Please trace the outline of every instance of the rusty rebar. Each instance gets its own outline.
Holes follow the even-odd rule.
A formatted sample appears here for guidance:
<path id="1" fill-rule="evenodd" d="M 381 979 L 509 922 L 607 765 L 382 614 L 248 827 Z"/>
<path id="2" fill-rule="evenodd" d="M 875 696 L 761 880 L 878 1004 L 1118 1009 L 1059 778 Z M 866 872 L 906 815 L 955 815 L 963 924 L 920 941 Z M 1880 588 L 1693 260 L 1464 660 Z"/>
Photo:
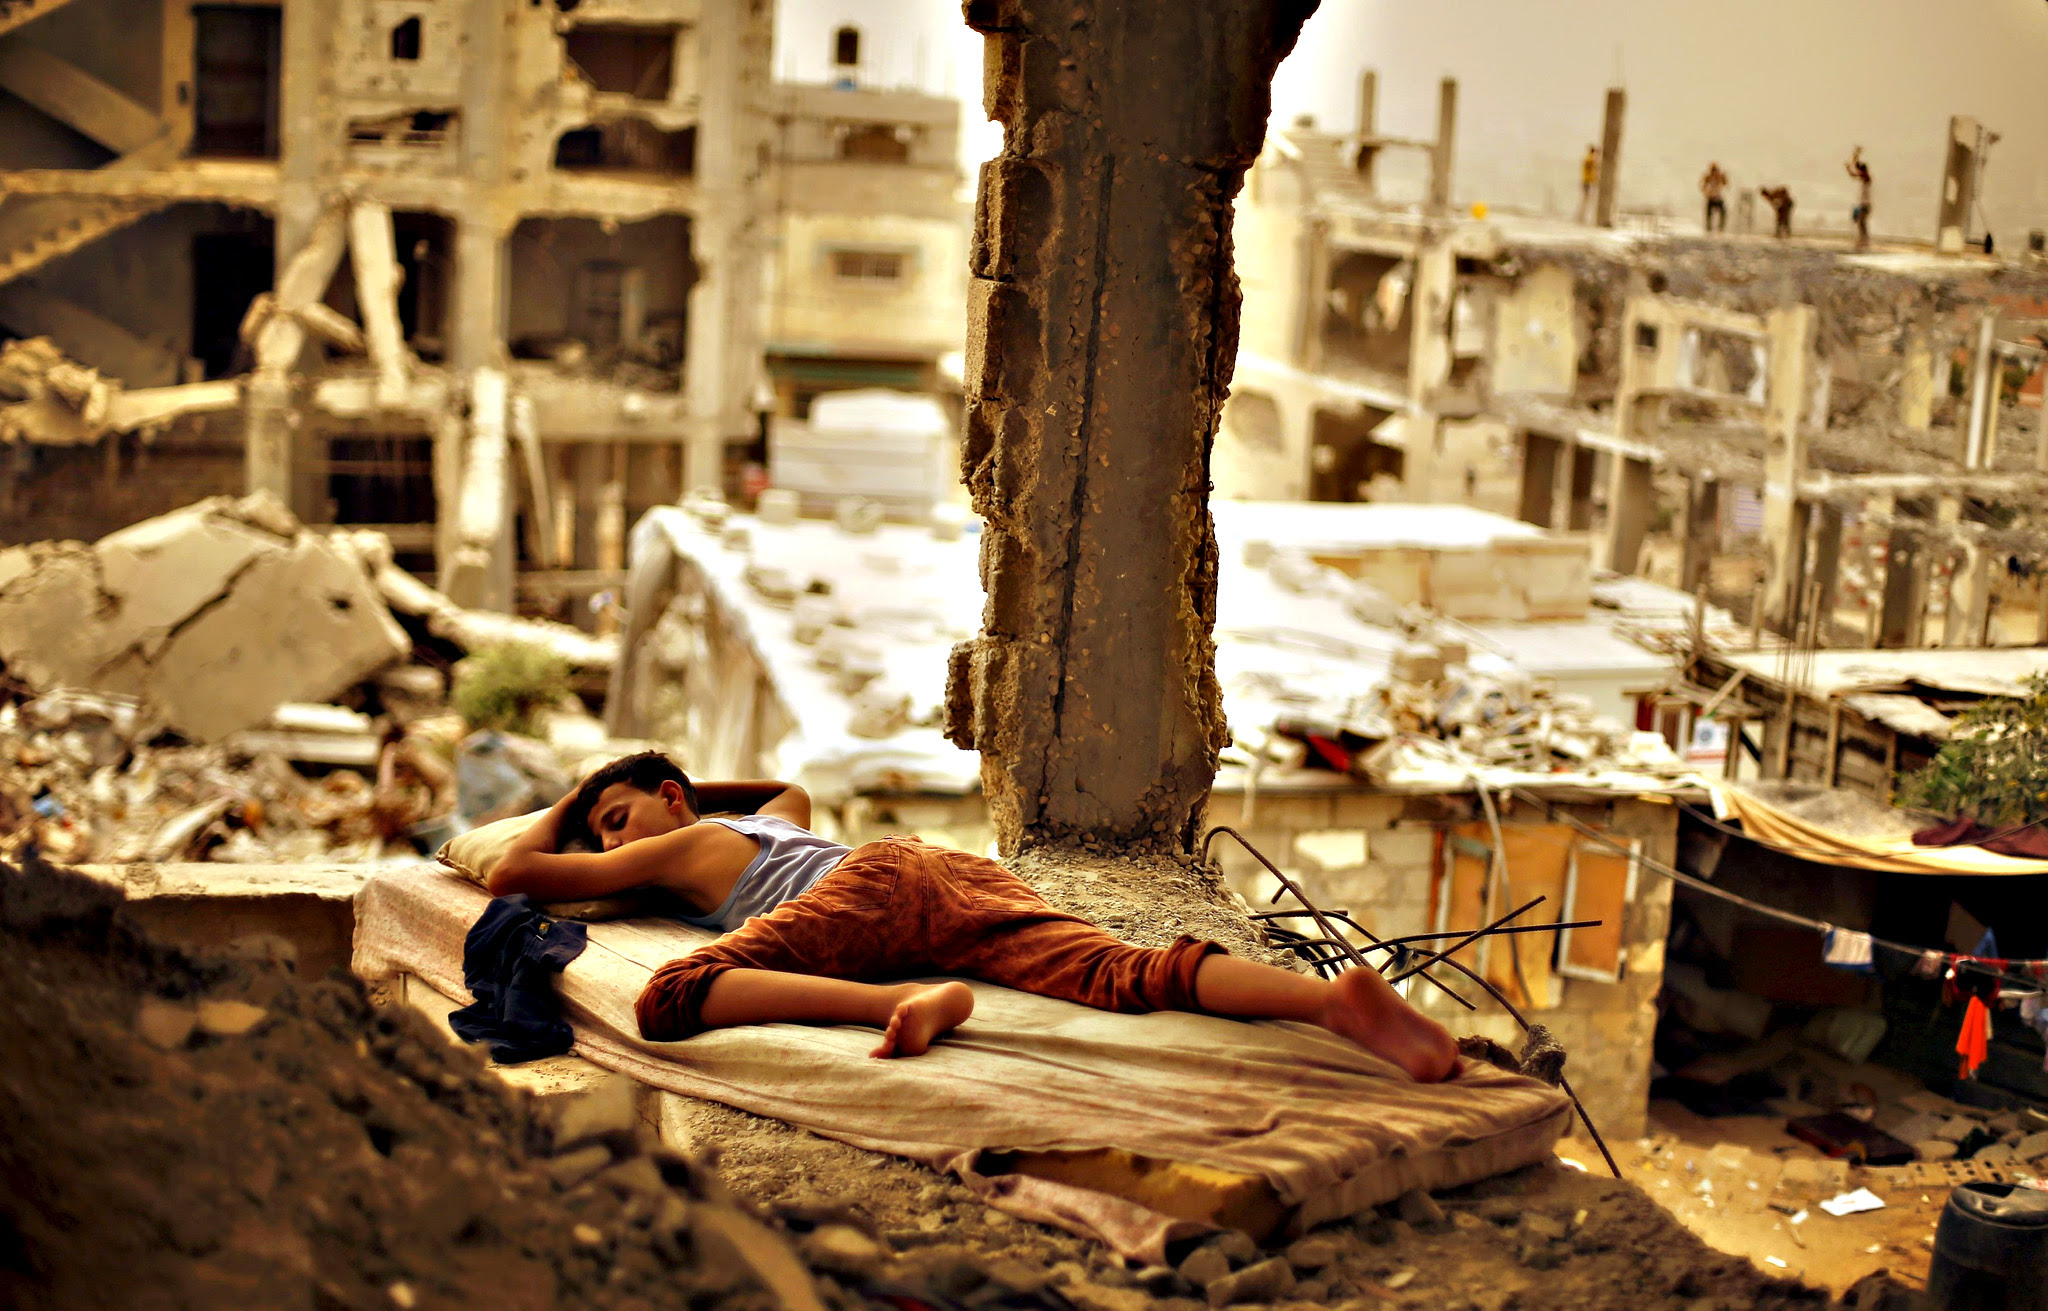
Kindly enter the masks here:
<path id="1" fill-rule="evenodd" d="M 1552 925 L 1512 926 L 1508 923 L 1547 899 L 1540 896 L 1484 928 L 1461 936 L 1459 941 L 1405 972 L 1392 981 L 1420 972 L 1422 977 L 1471 1010 L 1471 1004 L 1425 971 L 1430 964 L 1440 963 L 1458 970 L 1489 994 L 1527 1035 L 1532 1028 L 1523 1014 L 1499 989 L 1450 954 L 1483 937 L 1504 932 L 1542 931 L 1598 925 L 1601 921 L 1561 923 Z M 1328 920 L 1334 916 L 1371 940 L 1372 948 L 1384 947 L 1394 954 L 1405 941 L 1430 940 L 1447 935 L 1435 934 L 1413 935 L 1397 940 L 1381 940 L 1342 911 L 1326 913 L 1315 907 L 1294 882 L 1234 829 L 1220 825 L 1210 829 L 1202 845 L 1202 859 L 1207 865 L 1216 833 L 1227 833 L 1282 883 L 1282 888 L 1299 900 L 1329 940 L 1339 945 L 1354 964 L 1368 969 L 1361 952 L 1330 928 Z M 1557 1079 L 1615 1179 L 1623 1178 L 1619 1166 L 1567 1077 L 1560 1071 Z M 1259 917 L 1293 916 L 1295 912 L 1269 912 Z M 1281 932 L 1307 941 L 1305 936 L 1281 928 Z M 1320 964 L 1311 961 L 1321 974 Z"/>
<path id="2" fill-rule="evenodd" d="M 1501 917 L 1480 930 L 1473 931 L 1452 944 L 1399 974 L 1389 981 L 1395 983 L 1448 957 L 1481 938 L 1499 930 L 1502 926 L 1526 913 L 1548 898 L 1540 894 L 1531 901 Z"/>
<path id="3" fill-rule="evenodd" d="M 1209 864 L 1214 838 L 1220 833 L 1227 834 L 1235 840 L 1279 881 L 1285 891 L 1293 895 L 1312 915 L 1325 937 L 1343 943 L 1345 952 L 1356 967 L 1371 968 L 1361 953 L 1330 924 L 1327 917 L 1305 895 L 1299 885 L 1259 851 L 1239 832 L 1227 826 L 1219 825 L 1211 828 L 1202 844 L 1202 858 L 1205 865 Z M 1476 1009 L 1472 1004 L 1433 976 L 1425 973 L 1421 976 L 1467 1009 Z M 1358 930 L 1376 944 L 1379 940 L 1367 930 Z"/>

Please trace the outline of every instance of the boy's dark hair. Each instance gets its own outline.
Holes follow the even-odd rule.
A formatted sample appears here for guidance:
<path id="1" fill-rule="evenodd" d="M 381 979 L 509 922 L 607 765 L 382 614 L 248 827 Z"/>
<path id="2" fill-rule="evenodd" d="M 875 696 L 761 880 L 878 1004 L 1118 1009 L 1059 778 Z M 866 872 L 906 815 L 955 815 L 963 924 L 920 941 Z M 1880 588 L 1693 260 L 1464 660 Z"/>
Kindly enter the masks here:
<path id="1" fill-rule="evenodd" d="M 600 847 L 602 843 L 590 825 L 591 812 L 603 792 L 611 786 L 622 783 L 650 794 L 657 794 L 662 783 L 675 782 L 681 787 L 684 800 L 693 814 L 700 813 L 697 793 L 689 777 L 665 753 L 649 750 L 613 760 L 592 773 L 578 787 L 563 817 L 562 841 Z"/>

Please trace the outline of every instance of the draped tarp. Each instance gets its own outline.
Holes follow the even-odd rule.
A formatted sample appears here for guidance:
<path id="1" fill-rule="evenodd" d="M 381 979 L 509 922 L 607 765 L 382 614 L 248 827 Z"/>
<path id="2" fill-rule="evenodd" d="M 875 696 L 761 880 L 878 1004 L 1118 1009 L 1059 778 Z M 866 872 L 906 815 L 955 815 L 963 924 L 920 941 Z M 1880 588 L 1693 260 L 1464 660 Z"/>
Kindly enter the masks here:
<path id="1" fill-rule="evenodd" d="M 1724 780 L 1703 780 L 1711 787 L 1717 816 L 1724 821 L 1739 821 L 1746 836 L 1794 857 L 1832 865 L 1886 872 L 1947 876 L 2048 875 L 2048 861 L 2003 856 L 1978 846 L 1918 846 L 1914 841 L 1915 819 L 1859 794 L 1807 784 L 1735 783 Z"/>

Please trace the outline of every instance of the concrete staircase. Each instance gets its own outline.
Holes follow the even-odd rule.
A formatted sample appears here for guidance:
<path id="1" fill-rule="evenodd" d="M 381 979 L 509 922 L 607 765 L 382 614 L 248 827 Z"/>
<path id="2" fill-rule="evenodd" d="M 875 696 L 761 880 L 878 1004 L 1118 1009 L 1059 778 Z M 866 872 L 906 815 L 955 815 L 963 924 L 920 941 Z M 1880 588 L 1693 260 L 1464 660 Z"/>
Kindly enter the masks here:
<path id="1" fill-rule="evenodd" d="M 5 284 L 167 206 L 165 201 L 137 198 L 78 198 L 52 197 L 16 197 L 0 205 L 0 284 Z"/>
<path id="2" fill-rule="evenodd" d="M 0 0 L 0 37 L 68 4 L 71 0 Z"/>

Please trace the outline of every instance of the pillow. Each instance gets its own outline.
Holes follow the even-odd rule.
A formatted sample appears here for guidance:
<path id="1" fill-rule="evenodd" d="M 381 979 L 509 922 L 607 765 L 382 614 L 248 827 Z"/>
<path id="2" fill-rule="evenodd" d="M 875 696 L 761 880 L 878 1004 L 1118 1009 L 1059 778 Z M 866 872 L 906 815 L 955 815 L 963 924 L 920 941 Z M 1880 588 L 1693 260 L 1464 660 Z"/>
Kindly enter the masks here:
<path id="1" fill-rule="evenodd" d="M 449 840 L 437 852 L 436 859 L 458 876 L 466 879 L 487 890 L 489 877 L 512 845 L 546 814 L 546 809 L 503 819 L 472 829 Z"/>
<path id="2" fill-rule="evenodd" d="M 439 849 L 435 858 L 454 874 L 488 891 L 488 879 L 511 846 L 548 812 L 542 810 L 485 824 L 451 839 Z M 542 904 L 541 910 L 557 918 L 590 921 L 629 918 L 651 913 L 652 890 L 634 891 L 609 897 Z"/>

